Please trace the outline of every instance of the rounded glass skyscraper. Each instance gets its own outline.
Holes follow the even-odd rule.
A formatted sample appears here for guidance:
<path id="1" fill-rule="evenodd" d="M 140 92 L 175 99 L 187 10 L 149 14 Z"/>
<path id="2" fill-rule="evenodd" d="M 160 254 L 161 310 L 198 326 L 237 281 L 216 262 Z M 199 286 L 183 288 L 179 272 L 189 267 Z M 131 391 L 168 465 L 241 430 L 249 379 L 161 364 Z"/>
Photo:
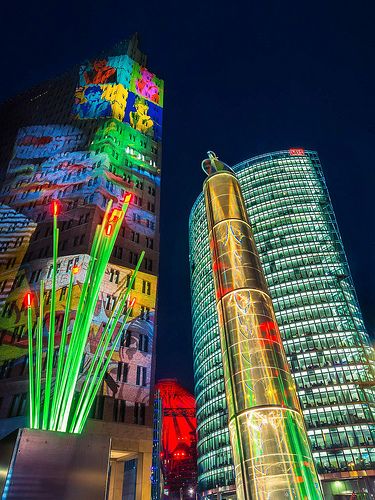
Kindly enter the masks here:
<path id="1" fill-rule="evenodd" d="M 365 469 L 369 475 L 375 467 L 375 413 L 373 352 L 366 333 L 345 254 L 317 153 L 300 149 L 292 149 L 259 156 L 236 165 L 233 169 L 240 182 L 256 242 L 272 298 L 284 345 L 297 387 L 317 468 L 323 480 L 342 478 L 351 470 L 351 476 L 362 476 Z M 198 470 L 200 490 L 206 492 L 234 484 L 232 457 L 230 448 L 219 335 L 204 202 L 200 194 L 192 210 L 190 220 L 190 243 L 195 389 L 197 404 L 198 438 Z"/>

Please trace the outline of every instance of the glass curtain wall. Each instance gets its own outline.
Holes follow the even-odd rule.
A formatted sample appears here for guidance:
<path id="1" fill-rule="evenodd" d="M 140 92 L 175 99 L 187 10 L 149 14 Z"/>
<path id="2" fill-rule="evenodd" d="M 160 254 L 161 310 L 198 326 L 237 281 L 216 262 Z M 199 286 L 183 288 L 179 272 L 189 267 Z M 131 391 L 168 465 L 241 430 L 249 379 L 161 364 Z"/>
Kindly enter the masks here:
<path id="1" fill-rule="evenodd" d="M 371 384 L 374 380 L 373 352 L 364 325 L 337 224 L 317 153 L 303 150 L 290 150 L 263 155 L 238 164 L 233 169 L 239 179 L 274 306 L 284 345 L 297 386 L 318 472 L 324 474 L 335 472 L 375 468 L 375 409 L 374 392 Z M 195 383 L 197 403 L 199 488 L 204 491 L 234 483 L 232 460 L 227 425 L 227 415 L 212 272 L 210 268 L 207 226 L 203 198 L 199 196 L 192 210 L 190 220 L 190 247 Z"/>

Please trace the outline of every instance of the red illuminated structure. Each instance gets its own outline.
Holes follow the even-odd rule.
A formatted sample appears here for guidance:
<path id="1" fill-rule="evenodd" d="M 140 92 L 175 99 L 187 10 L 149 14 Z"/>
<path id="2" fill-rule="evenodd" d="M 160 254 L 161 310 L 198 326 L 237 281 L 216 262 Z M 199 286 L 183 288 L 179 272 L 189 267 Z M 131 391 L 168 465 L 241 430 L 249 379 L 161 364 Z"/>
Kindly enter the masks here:
<path id="1" fill-rule="evenodd" d="M 164 480 L 164 491 L 168 498 L 191 498 L 195 497 L 197 478 L 196 428 L 196 405 L 194 396 L 180 385 L 176 379 L 162 379 L 156 385 L 155 390 L 159 391 L 162 404 L 161 461 Z"/>

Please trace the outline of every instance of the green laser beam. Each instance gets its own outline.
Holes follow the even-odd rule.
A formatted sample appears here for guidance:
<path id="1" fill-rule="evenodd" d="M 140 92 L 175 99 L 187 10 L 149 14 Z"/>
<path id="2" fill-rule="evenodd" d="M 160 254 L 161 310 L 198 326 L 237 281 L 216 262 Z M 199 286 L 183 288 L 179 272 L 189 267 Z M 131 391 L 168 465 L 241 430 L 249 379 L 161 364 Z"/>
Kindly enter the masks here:
<path id="1" fill-rule="evenodd" d="M 35 428 L 39 428 L 40 423 L 41 403 L 41 389 L 42 367 L 42 359 L 43 337 L 43 329 L 44 307 L 44 280 L 41 280 L 40 285 L 39 312 L 39 316 L 37 325 L 36 338 L 36 358 L 35 381 Z"/>
<path id="2" fill-rule="evenodd" d="M 33 344 L 32 321 L 31 295 L 29 292 L 28 297 L 29 302 L 27 305 L 27 315 L 28 337 L 28 344 L 29 366 L 29 399 L 30 421 L 30 427 L 35 429 L 35 419 L 34 415 L 35 411 L 35 405 L 34 396 L 35 398 L 34 389 L 33 350 Z"/>

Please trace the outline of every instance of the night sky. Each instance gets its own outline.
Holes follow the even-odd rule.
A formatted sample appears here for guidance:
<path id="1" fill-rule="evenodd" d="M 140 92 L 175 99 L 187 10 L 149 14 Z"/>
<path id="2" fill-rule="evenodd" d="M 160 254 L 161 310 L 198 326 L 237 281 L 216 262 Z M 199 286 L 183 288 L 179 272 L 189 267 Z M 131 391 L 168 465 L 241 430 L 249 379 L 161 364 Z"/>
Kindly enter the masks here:
<path id="1" fill-rule="evenodd" d="M 371 334 L 375 331 L 374 290 L 374 163 L 375 21 L 375 5 L 372 1 L 355 3 L 331 0 L 309 2 L 267 1 L 222 2 L 214 1 L 190 2 L 70 1 L 62 2 L 9 2 L 2 9 L 0 36 L 2 51 L 0 99 L 4 99 L 34 84 L 62 73 L 73 65 L 106 49 L 135 32 L 139 33 L 142 51 L 148 54 L 148 68 L 165 80 L 161 231 L 161 265 L 160 272 L 157 377 L 176 377 L 189 388 L 193 389 L 189 276 L 188 259 L 188 219 L 191 207 L 201 189 L 204 176 L 199 166 L 207 150 L 213 150 L 230 165 L 257 154 L 294 147 L 317 150 L 321 160 L 367 326 Z"/>

